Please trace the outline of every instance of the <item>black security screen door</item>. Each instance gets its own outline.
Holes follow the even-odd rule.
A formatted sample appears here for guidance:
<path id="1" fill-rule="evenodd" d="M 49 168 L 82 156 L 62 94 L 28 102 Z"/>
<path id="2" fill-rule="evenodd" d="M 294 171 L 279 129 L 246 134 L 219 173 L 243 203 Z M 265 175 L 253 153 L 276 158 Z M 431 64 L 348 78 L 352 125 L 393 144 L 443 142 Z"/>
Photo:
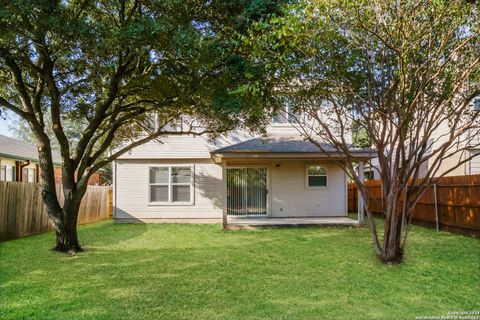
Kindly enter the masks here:
<path id="1" fill-rule="evenodd" d="M 230 215 L 240 216 L 255 215 L 267 215 L 267 185 L 266 180 L 267 172 L 266 168 L 233 168 L 231 169 L 227 169 L 227 214 Z"/>

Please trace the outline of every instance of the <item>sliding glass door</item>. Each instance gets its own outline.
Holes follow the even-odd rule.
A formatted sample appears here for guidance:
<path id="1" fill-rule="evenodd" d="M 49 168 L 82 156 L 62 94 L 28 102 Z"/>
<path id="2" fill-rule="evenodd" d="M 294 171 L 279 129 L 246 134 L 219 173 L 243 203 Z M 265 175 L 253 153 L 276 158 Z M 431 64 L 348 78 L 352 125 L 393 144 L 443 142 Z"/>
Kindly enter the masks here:
<path id="1" fill-rule="evenodd" d="M 232 168 L 227 170 L 227 214 L 230 215 L 240 216 L 255 215 L 267 215 L 267 168 Z"/>

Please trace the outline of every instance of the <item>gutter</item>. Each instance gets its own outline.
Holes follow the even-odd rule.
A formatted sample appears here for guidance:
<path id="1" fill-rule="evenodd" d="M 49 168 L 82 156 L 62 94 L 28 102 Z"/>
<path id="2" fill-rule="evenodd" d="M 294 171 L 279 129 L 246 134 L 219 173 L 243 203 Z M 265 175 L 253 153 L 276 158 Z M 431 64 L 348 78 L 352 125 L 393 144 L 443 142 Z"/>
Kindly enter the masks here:
<path id="1" fill-rule="evenodd" d="M 345 156 L 341 154 L 337 153 L 331 153 L 328 155 L 324 153 L 295 153 L 263 152 L 240 152 L 220 153 L 216 153 L 212 152 L 211 156 L 215 163 L 221 162 L 221 159 L 232 159 L 230 158 L 239 159 L 280 159 L 278 158 L 287 159 L 320 159 L 327 160 L 331 157 L 339 159 L 345 158 Z M 372 157 L 366 154 L 361 154 L 359 153 L 353 156 L 359 160 L 367 160 Z"/>

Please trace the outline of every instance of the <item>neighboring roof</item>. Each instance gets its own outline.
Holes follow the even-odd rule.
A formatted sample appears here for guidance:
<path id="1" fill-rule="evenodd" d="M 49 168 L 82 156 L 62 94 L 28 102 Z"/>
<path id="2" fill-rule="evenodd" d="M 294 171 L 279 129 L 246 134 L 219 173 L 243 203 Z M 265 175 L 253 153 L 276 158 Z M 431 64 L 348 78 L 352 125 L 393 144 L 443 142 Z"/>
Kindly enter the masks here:
<path id="1" fill-rule="evenodd" d="M 267 138 L 257 138 L 236 144 L 212 151 L 212 155 L 257 154 L 290 154 L 294 153 L 299 154 L 317 154 L 315 155 L 324 154 L 341 154 L 334 146 L 327 144 L 321 144 L 321 148 L 312 142 L 303 140 L 299 137 L 271 137 Z M 351 149 L 352 154 L 362 157 L 371 157 L 376 154 L 371 149 Z"/>
<path id="2" fill-rule="evenodd" d="M 0 157 L 11 158 L 15 159 L 24 160 L 38 161 L 38 153 L 36 145 L 31 143 L 19 140 L 14 139 L 0 134 Z M 59 153 L 55 151 L 52 151 L 52 156 L 54 164 L 61 164 L 61 157 Z"/>

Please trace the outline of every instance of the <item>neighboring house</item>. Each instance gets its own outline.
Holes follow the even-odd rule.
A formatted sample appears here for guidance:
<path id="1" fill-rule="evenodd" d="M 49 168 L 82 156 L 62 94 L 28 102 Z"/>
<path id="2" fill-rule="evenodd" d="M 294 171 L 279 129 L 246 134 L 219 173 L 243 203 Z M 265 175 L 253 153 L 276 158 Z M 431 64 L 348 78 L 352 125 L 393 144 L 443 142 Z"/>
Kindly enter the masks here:
<path id="1" fill-rule="evenodd" d="M 454 170 L 447 173 L 446 176 L 454 176 L 480 174 L 480 129 L 475 129 L 460 139 L 463 141 L 468 141 L 466 145 L 463 143 L 457 143 L 456 148 L 457 152 L 450 152 L 451 156 L 444 160 L 440 165 L 437 174 L 438 175 L 442 174 L 462 161 L 467 159 L 473 156 L 473 158 L 460 165 Z M 380 179 L 378 158 L 372 158 L 369 162 L 365 164 L 365 179 Z M 434 138 L 440 137 L 433 143 L 432 147 L 435 148 L 440 145 L 446 140 L 445 136 L 450 130 L 448 123 L 442 123 L 436 131 Z M 435 159 L 433 156 L 432 158 L 425 162 L 422 167 L 420 173 L 420 178 L 425 176 L 426 172 L 431 168 Z M 480 97 L 478 97 L 473 100 L 471 107 L 475 111 L 480 111 Z"/>
<path id="2" fill-rule="evenodd" d="M 37 147 L 33 144 L 23 141 L 17 140 L 0 134 L 0 181 L 40 182 L 40 171 L 38 161 L 38 154 Z M 61 164 L 60 155 L 54 151 L 52 155 L 55 165 L 55 176 L 56 180 L 61 181 Z"/>
<path id="3" fill-rule="evenodd" d="M 248 217 L 345 217 L 347 213 L 347 179 L 342 169 L 333 162 L 332 158 L 342 160 L 343 156 L 327 145 L 323 146 L 326 153 L 320 151 L 318 147 L 301 139 L 288 117 L 274 117 L 272 125 L 268 129 L 266 138 L 253 136 L 241 131 L 232 132 L 225 138 L 209 141 L 206 136 L 168 136 L 161 142 L 151 142 L 135 148 L 115 161 L 113 165 L 114 207 L 114 216 L 117 221 L 172 222 L 220 222 L 225 216 Z M 369 150 L 356 150 L 355 154 L 359 162 L 369 159 Z"/>
<path id="4" fill-rule="evenodd" d="M 37 147 L 31 143 L 15 139 L 0 134 L 0 181 L 36 182 L 37 183 L 41 181 Z M 53 150 L 52 155 L 54 165 L 55 181 L 58 185 L 62 183 L 62 176 L 61 157 L 59 153 Z M 89 185 L 102 185 L 104 180 L 102 172 L 96 172 L 89 180 Z"/>

